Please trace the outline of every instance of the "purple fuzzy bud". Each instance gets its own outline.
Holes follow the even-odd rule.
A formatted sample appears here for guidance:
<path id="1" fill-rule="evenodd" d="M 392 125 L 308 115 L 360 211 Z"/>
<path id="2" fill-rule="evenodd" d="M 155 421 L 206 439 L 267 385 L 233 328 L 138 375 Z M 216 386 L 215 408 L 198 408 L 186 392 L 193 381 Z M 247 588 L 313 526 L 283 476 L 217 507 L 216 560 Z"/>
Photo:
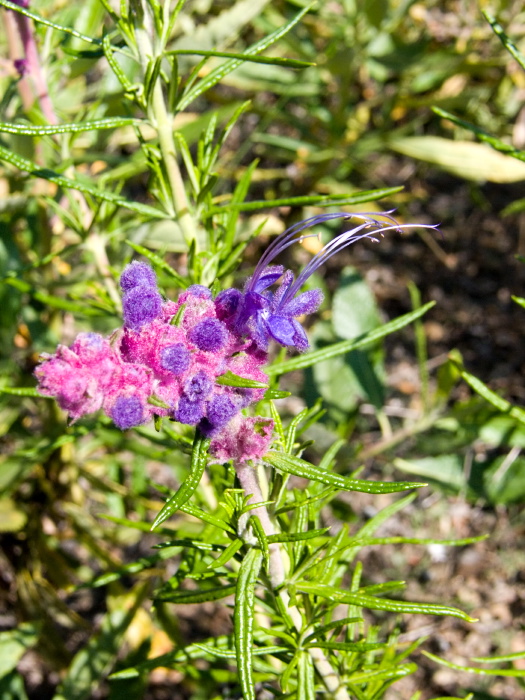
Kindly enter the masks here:
<path id="1" fill-rule="evenodd" d="M 123 298 L 123 306 L 124 326 L 134 330 L 139 330 L 142 326 L 151 322 L 160 316 L 162 312 L 162 298 L 156 289 L 145 285 L 139 285 L 128 290 Z"/>
<path id="2" fill-rule="evenodd" d="M 206 399 L 212 390 L 213 386 L 213 381 L 204 371 L 200 371 L 187 381 L 184 387 L 185 393 L 189 400 L 194 401 L 200 401 Z"/>
<path id="3" fill-rule="evenodd" d="M 186 396 L 182 396 L 179 402 L 175 415 L 177 421 L 184 424 L 195 425 L 203 418 L 204 410 L 204 402 L 201 400 L 193 401 Z"/>
<path id="4" fill-rule="evenodd" d="M 227 341 L 228 337 L 228 333 L 224 324 L 219 320 L 212 318 L 207 318 L 196 325 L 192 329 L 189 336 L 191 341 L 201 350 L 211 352 L 215 352 L 223 348 Z"/>
<path id="5" fill-rule="evenodd" d="M 220 292 L 215 299 L 215 305 L 217 316 L 220 320 L 227 320 L 234 316 L 237 310 L 243 294 L 238 290 L 233 288 L 229 288 Z"/>
<path id="6" fill-rule="evenodd" d="M 20 77 L 21 79 L 30 72 L 29 63 L 26 58 L 20 58 L 14 60 L 13 64 L 15 69 Z"/>
<path id="7" fill-rule="evenodd" d="M 171 372 L 176 375 L 180 375 L 187 371 L 190 365 L 191 357 L 190 351 L 181 343 L 167 346 L 162 349 L 160 355 L 160 363 L 162 368 Z"/>
<path id="8" fill-rule="evenodd" d="M 218 428 L 223 426 L 238 412 L 238 407 L 231 398 L 224 394 L 220 394 L 212 397 L 212 399 L 208 402 L 207 413 L 207 417 L 209 421 L 214 428 Z"/>
<path id="9" fill-rule="evenodd" d="M 149 265 L 143 262 L 135 261 L 126 266 L 121 275 L 120 280 L 120 285 L 123 291 L 126 292 L 135 287 L 142 285 L 156 289 L 157 285 L 157 279 L 154 271 Z"/>
<path id="10" fill-rule="evenodd" d="M 135 396 L 126 397 L 124 396 L 119 396 L 111 410 L 111 416 L 116 426 L 122 430 L 128 429 L 138 425 L 143 421 L 144 413 L 142 404 L 139 398 Z"/>
<path id="11" fill-rule="evenodd" d="M 202 285 L 195 284 L 188 287 L 187 292 L 193 296 L 199 298 L 208 299 L 212 299 L 212 294 L 210 289 Z"/>

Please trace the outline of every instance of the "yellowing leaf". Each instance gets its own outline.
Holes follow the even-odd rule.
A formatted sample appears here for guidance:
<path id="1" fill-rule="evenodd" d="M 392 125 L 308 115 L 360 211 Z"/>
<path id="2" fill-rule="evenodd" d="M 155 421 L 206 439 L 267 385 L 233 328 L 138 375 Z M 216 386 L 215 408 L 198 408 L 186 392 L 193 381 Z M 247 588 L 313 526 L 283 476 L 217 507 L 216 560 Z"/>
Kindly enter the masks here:
<path id="1" fill-rule="evenodd" d="M 525 180 L 525 163 L 496 151 L 484 144 L 467 141 L 456 141 L 435 136 L 418 136 L 390 140 L 389 144 L 392 149 L 405 155 L 431 163 L 459 177 L 470 180 L 503 183 L 515 182 Z"/>

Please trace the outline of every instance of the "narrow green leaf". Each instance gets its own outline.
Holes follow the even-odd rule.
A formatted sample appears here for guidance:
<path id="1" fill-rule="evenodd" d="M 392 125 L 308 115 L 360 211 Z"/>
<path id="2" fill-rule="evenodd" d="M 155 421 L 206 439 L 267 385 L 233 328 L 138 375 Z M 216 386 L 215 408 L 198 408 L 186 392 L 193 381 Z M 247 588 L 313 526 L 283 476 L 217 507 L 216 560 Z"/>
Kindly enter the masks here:
<path id="1" fill-rule="evenodd" d="M 47 399 L 54 399 L 54 397 L 44 395 L 38 392 L 36 388 L 32 387 L 0 387 L 0 392 L 6 394 L 18 396 L 22 397 L 26 396 L 31 397 L 35 397 Z"/>
<path id="2" fill-rule="evenodd" d="M 254 56 L 246 53 L 236 53 L 216 51 L 210 51 L 187 49 L 175 49 L 165 52 L 165 55 L 189 55 L 235 59 L 245 62 L 257 63 L 283 66 L 289 68 L 295 68 L 299 69 L 315 65 L 315 63 L 288 58 Z"/>
<path id="3" fill-rule="evenodd" d="M 56 30 L 70 35 L 92 44 L 101 44 L 101 40 L 90 37 L 81 33 L 70 27 L 60 25 L 39 15 L 36 14 L 28 9 L 7 0 L 0 0 L 0 6 L 4 6 L 6 8 L 30 18 L 35 22 L 52 28 Z"/>
<path id="4" fill-rule="evenodd" d="M 222 80 L 227 75 L 241 65 L 246 60 L 245 56 L 252 56 L 261 53 L 266 49 L 285 35 L 295 26 L 310 9 L 311 5 L 309 5 L 302 10 L 289 22 L 251 46 L 245 51 L 242 59 L 230 59 L 209 73 L 206 77 L 201 80 L 193 87 L 185 93 L 177 106 L 178 110 L 182 111 L 199 96 Z"/>
<path id="5" fill-rule="evenodd" d="M 392 667 L 387 669 L 383 669 L 357 672 L 349 676 L 348 679 L 349 683 L 353 686 L 365 683 L 371 681 L 390 680 L 404 677 L 413 673 L 418 670 L 417 664 L 412 663 Z"/>
<path id="6" fill-rule="evenodd" d="M 271 365 L 264 370 L 269 376 L 277 376 L 294 370 L 303 369 L 328 359 L 350 352 L 354 350 L 372 345 L 381 339 L 403 328 L 422 316 L 435 305 L 435 302 L 429 302 L 421 307 L 393 320 L 355 340 L 348 340 L 333 344 L 326 348 L 293 358 L 289 360 Z"/>
<path id="7" fill-rule="evenodd" d="M 266 569 L 268 569 L 269 563 L 269 539 L 257 515 L 252 515 L 249 521 L 253 528 L 255 534 L 259 543 L 260 548 L 263 556 L 264 562 Z"/>
<path id="8" fill-rule="evenodd" d="M 4 122 L 0 122 L 0 133 L 8 133 L 20 135 L 37 136 L 71 133 L 79 133 L 107 129 L 114 129 L 135 124 L 138 125 L 144 124 L 144 120 L 122 117 L 116 117 L 91 121 L 66 123 L 54 125 L 38 125 Z"/>
<path id="9" fill-rule="evenodd" d="M 466 371 L 460 368 L 461 377 L 468 383 L 471 388 L 483 398 L 497 409 L 503 413 L 507 413 L 521 423 L 525 425 L 525 410 L 517 406 L 512 405 L 511 403 L 501 397 L 486 386 L 483 382 L 473 375 Z"/>
<path id="10" fill-rule="evenodd" d="M 270 451 L 264 457 L 264 461 L 270 465 L 286 473 L 320 482 L 343 490 L 370 493 L 392 493 L 425 486 L 426 484 L 415 482 L 379 482 L 353 479 L 333 472 L 325 471 L 314 465 L 299 458 L 281 453 Z"/>
<path id="11" fill-rule="evenodd" d="M 452 122 L 457 125 L 469 130 L 477 136 L 479 140 L 490 145 L 496 150 L 511 156 L 520 160 L 525 161 L 525 151 L 517 149 L 510 144 L 507 144 L 474 125 L 438 107 L 433 107 L 432 110 L 439 116 Z"/>
<path id="12" fill-rule="evenodd" d="M 210 440 L 202 436 L 197 429 L 194 441 L 190 468 L 190 472 L 178 490 L 168 501 L 161 510 L 155 519 L 150 529 L 153 530 L 161 524 L 183 506 L 191 497 L 200 483 L 203 473 L 207 463 L 208 451 Z"/>
<path id="13" fill-rule="evenodd" d="M 251 549 L 241 564 L 236 590 L 236 598 L 234 612 L 235 646 L 239 678 L 244 700 L 255 700 L 255 693 L 252 675 L 253 636 L 255 592 L 255 587 L 263 559 L 262 552 L 257 549 Z"/>
<path id="14" fill-rule="evenodd" d="M 235 210 L 240 212 L 255 211 L 283 206 L 292 206 L 296 207 L 307 206 L 318 206 L 322 207 L 335 206 L 350 206 L 389 197 L 403 190 L 403 187 L 393 187 L 373 190 L 362 191 L 354 195 L 323 195 L 301 196 L 284 198 L 269 200 L 258 200 L 238 203 L 233 201 L 227 204 L 211 208 L 206 215 L 210 216 L 230 210 Z"/>
<path id="15" fill-rule="evenodd" d="M 321 626 L 316 628 L 313 633 L 308 636 L 304 641 L 305 644 L 313 640 L 330 631 L 336 630 L 340 630 L 341 627 L 351 624 L 363 622 L 363 618 L 359 617 L 346 617 Z"/>
<path id="16" fill-rule="evenodd" d="M 317 538 L 315 537 L 325 536 L 330 529 L 330 526 L 325 528 L 311 530 L 304 532 L 292 533 L 288 534 L 282 533 L 268 536 L 268 542 L 271 543 L 291 542 L 302 541 Z"/>
<path id="17" fill-rule="evenodd" d="M 299 657 L 297 679 L 297 700 L 315 700 L 316 696 L 315 687 L 315 678 L 313 661 L 309 653 L 301 652 Z"/>
<path id="18" fill-rule="evenodd" d="M 26 293 L 38 301 L 47 306 L 64 310 L 77 314 L 82 314 L 88 316 L 96 316 L 107 315 L 108 312 L 96 306 L 90 306 L 39 291 L 23 280 L 13 277 L 5 277 L 3 282 L 21 292 Z"/>
<path id="19" fill-rule="evenodd" d="M 263 396 L 264 400 L 272 400 L 286 398 L 291 396 L 291 392 L 287 391 L 282 391 L 274 389 L 268 389 Z"/>
<path id="20" fill-rule="evenodd" d="M 154 597 L 154 601 L 167 602 L 175 604 L 186 604 L 199 603 L 219 600 L 234 594 L 236 590 L 236 584 L 228 585 L 196 590 L 177 590 L 161 592 Z"/>
<path id="21" fill-rule="evenodd" d="M 65 177 L 49 169 L 41 167 L 35 163 L 1 146 L 0 147 L 0 159 L 32 175 L 54 183 L 63 188 L 76 190 L 89 195 L 98 200 L 106 201 L 115 205 L 123 207 L 140 214 L 148 218 L 161 219 L 168 218 L 168 215 L 160 210 L 150 206 L 125 199 L 119 195 L 104 190 L 100 190 L 91 185 Z"/>
<path id="22" fill-rule="evenodd" d="M 359 593 L 344 591 L 329 585 L 306 582 L 296 583 L 297 590 L 326 598 L 333 602 L 338 602 L 372 610 L 381 610 L 398 613 L 441 615 L 456 617 L 469 622 L 477 621 L 461 610 L 447 606 L 435 604 L 408 602 L 382 598 Z"/>
<path id="23" fill-rule="evenodd" d="M 521 651 L 502 655 L 498 655 L 487 657 L 472 657 L 472 660 L 481 663 L 499 663 L 521 659 L 525 658 L 525 650 Z"/>
<path id="24" fill-rule="evenodd" d="M 494 32 L 499 38 L 506 49 L 513 57 L 517 61 L 521 68 L 525 70 L 525 58 L 521 52 L 517 47 L 510 39 L 505 32 L 503 28 L 491 14 L 489 11 L 482 9 L 482 13 L 491 26 Z"/>
<path id="25" fill-rule="evenodd" d="M 447 661 L 427 651 L 422 651 L 422 653 L 430 659 L 441 665 L 443 665 L 450 669 L 462 671 L 473 674 L 491 676 L 510 677 L 525 678 L 525 670 L 521 669 L 487 669 L 464 666 Z"/>
<path id="26" fill-rule="evenodd" d="M 167 273 L 170 277 L 174 278 L 179 286 L 185 289 L 189 286 L 187 281 L 178 273 L 161 257 L 143 246 L 126 239 L 125 243 L 135 250 L 139 254 L 147 258 L 153 265 Z"/>
<path id="27" fill-rule="evenodd" d="M 228 386 L 247 388 L 256 388 L 267 389 L 269 385 L 258 381 L 246 378 L 236 374 L 228 370 L 227 372 L 216 378 L 216 384 Z"/>
<path id="28" fill-rule="evenodd" d="M 230 543 L 219 556 L 209 566 L 210 569 L 218 568 L 223 566 L 231 560 L 234 556 L 242 547 L 244 543 L 242 539 L 238 538 Z"/>
<path id="29" fill-rule="evenodd" d="M 364 652 L 387 647 L 387 643 L 357 642 L 312 642 L 307 644 L 305 648 L 316 648 L 332 650 L 354 651 Z"/>

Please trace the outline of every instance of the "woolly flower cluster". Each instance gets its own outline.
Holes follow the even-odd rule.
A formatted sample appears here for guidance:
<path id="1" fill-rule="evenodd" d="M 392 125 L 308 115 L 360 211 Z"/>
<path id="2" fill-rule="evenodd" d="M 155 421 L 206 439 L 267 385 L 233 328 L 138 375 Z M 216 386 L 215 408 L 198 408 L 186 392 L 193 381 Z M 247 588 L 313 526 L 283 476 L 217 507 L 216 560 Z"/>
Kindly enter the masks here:
<path id="1" fill-rule="evenodd" d="M 260 367 L 267 362 L 267 354 L 233 331 L 232 317 L 235 310 L 228 293 L 222 293 L 214 300 L 209 289 L 195 284 L 181 294 L 176 302 L 163 300 L 158 290 L 155 272 L 146 263 L 134 262 L 125 268 L 120 281 L 123 294 L 124 326 L 109 339 L 95 333 L 81 333 L 70 347 L 59 346 L 55 355 L 44 355 L 43 362 L 36 371 L 41 393 L 55 397 L 73 421 L 102 408 L 120 429 L 124 430 L 148 422 L 154 415 L 165 416 L 184 424 L 197 426 L 204 435 L 212 438 L 211 451 L 220 459 L 257 459 L 267 450 L 271 437 L 273 422 L 267 419 L 246 417 L 240 414 L 242 408 L 262 399 L 265 390 L 260 388 L 243 388 L 217 383 L 218 377 L 230 374 L 264 384 L 269 380 Z"/>
<path id="2" fill-rule="evenodd" d="M 258 459 L 265 453 L 271 441 L 273 422 L 269 419 L 245 417 L 240 411 L 263 398 L 264 388 L 239 388 L 239 381 L 231 381 L 231 375 L 265 385 L 268 378 L 261 368 L 266 364 L 270 341 L 305 352 L 309 341 L 297 317 L 317 311 L 323 297 L 319 289 L 300 291 L 310 276 L 336 252 L 363 239 L 375 240 L 389 230 L 402 230 L 411 227 L 398 225 L 389 212 L 355 215 L 332 213 L 312 217 L 292 226 L 274 240 L 265 252 L 242 291 L 232 288 L 221 291 L 214 300 L 209 289 L 195 284 L 181 294 L 176 302 L 162 300 L 154 271 L 145 263 L 135 261 L 125 268 L 120 280 L 123 296 L 124 327 L 108 339 L 94 333 L 80 334 L 70 348 L 59 346 L 54 356 L 46 355 L 36 371 L 41 393 L 55 397 L 74 421 L 101 408 L 123 430 L 145 423 L 156 415 L 194 426 L 211 439 L 210 451 L 221 461 Z M 290 246 L 317 233 L 302 233 L 311 227 L 335 219 L 358 219 L 358 223 L 334 238 L 317 253 L 298 276 L 273 261 Z"/>

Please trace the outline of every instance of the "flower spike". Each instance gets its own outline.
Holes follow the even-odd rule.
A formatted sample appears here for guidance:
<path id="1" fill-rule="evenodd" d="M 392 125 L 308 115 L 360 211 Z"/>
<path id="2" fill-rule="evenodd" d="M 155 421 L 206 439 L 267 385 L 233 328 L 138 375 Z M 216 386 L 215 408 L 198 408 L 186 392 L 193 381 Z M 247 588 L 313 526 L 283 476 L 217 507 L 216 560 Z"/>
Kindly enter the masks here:
<path id="1" fill-rule="evenodd" d="M 389 230 L 401 231 L 415 226 L 399 224 L 392 215 L 392 211 L 357 214 L 333 213 L 318 215 L 293 225 L 273 241 L 261 258 L 252 276 L 247 282 L 242 296 L 239 300 L 233 325 L 236 332 L 251 338 L 261 350 L 267 350 L 271 338 L 284 346 L 292 346 L 303 352 L 309 347 L 305 332 L 296 317 L 316 311 L 323 298 L 320 290 L 316 289 L 305 292 L 296 296 L 311 275 L 334 254 L 360 240 L 367 239 L 376 242 Z M 296 279 L 291 271 L 285 271 L 281 265 L 271 265 L 277 256 L 293 244 L 318 235 L 314 232 L 302 233 L 313 226 L 335 219 L 356 220 L 361 222 L 334 238 L 315 255 Z M 281 278 L 283 283 L 275 293 L 267 290 Z"/>

